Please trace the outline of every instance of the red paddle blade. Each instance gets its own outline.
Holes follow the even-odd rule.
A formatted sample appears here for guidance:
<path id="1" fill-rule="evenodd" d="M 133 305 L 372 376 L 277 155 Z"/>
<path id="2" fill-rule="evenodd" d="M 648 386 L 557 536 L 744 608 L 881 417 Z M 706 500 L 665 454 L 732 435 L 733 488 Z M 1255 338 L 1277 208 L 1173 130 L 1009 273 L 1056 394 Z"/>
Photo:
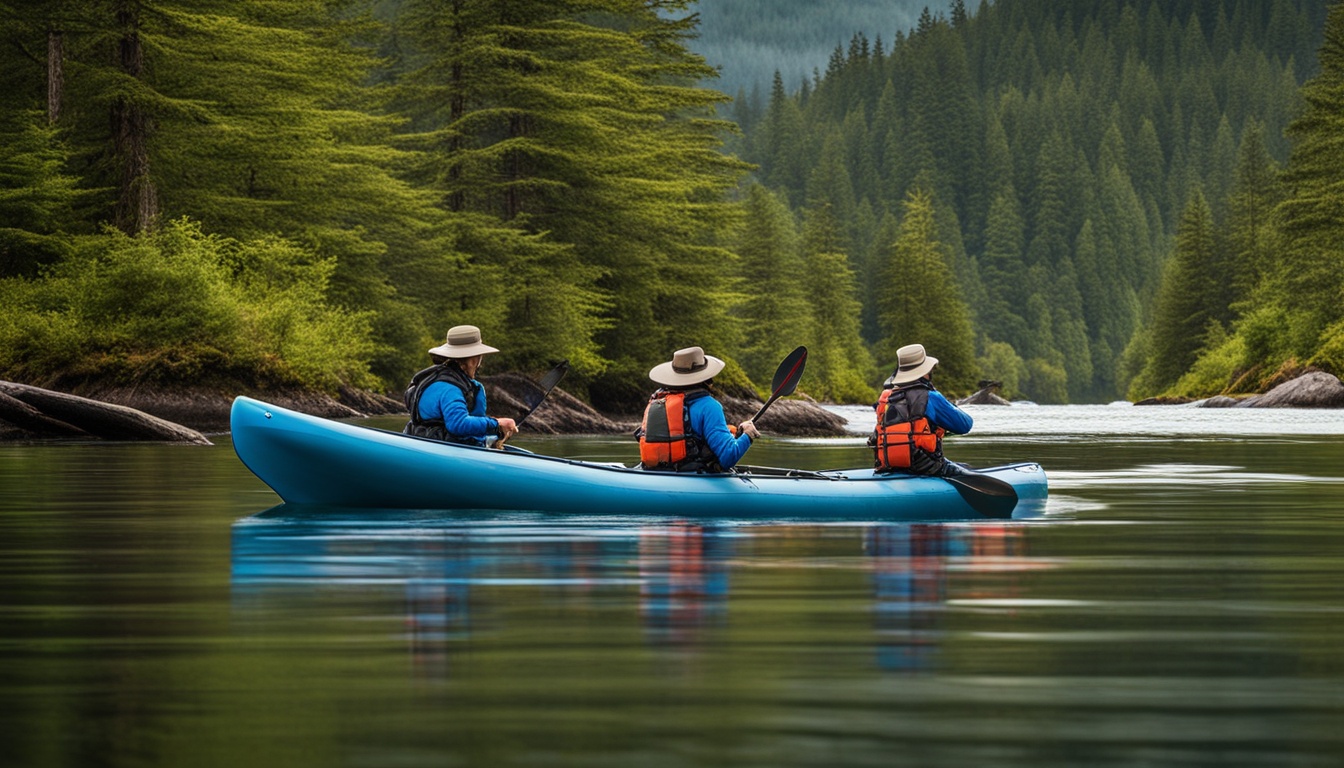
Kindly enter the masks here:
<path id="1" fill-rule="evenodd" d="M 807 355 L 807 350 L 805 346 L 799 346 L 782 361 L 775 374 L 771 389 L 771 397 L 775 398 L 789 395 L 794 392 L 804 371 Z"/>

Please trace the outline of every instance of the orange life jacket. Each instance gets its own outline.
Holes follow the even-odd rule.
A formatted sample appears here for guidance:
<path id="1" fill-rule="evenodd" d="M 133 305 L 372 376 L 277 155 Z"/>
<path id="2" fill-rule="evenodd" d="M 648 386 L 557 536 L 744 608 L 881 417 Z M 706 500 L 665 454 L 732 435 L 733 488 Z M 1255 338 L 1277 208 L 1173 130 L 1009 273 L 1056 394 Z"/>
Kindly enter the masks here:
<path id="1" fill-rule="evenodd" d="M 921 473 L 925 468 L 942 466 L 941 440 L 946 430 L 933 426 L 926 416 L 928 386 L 918 383 L 907 387 L 884 390 L 876 407 L 875 454 L 875 467 L 879 470 L 911 470 Z"/>
<path id="2" fill-rule="evenodd" d="M 690 427 L 689 405 L 691 401 L 710 394 L 706 389 L 687 391 L 659 389 L 650 398 L 639 429 L 636 433 L 639 439 L 641 464 L 646 469 L 669 469 L 679 471 L 698 471 L 723 472 L 716 459 L 700 437 L 694 434 Z"/>

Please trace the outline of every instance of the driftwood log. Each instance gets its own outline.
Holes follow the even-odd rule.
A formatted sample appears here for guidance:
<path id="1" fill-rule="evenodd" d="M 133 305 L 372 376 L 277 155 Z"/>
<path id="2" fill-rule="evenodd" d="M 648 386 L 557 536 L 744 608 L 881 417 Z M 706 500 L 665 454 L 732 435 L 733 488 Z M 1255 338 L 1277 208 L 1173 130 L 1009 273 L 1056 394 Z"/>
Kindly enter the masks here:
<path id="1" fill-rule="evenodd" d="M 131 408 L 17 383 L 0 381 L 0 419 L 39 436 L 72 437 L 90 437 L 119 441 L 163 441 L 207 445 L 212 444 L 202 434 L 180 425 Z"/>
<path id="2" fill-rule="evenodd" d="M 979 390 L 970 396 L 956 400 L 954 405 L 1011 405 L 1011 402 L 999 395 L 998 391 L 1002 382 L 990 380 L 983 380 L 978 383 Z"/>

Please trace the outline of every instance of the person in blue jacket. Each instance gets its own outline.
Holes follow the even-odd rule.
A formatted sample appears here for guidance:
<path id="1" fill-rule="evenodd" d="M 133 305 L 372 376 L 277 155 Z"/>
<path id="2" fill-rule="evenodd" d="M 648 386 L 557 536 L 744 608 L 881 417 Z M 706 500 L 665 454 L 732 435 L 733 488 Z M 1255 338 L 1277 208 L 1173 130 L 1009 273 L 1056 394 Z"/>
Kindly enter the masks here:
<path id="1" fill-rule="evenodd" d="M 483 446 L 492 438 L 504 440 L 518 432 L 515 420 L 510 418 L 493 418 L 486 415 L 486 396 L 483 385 L 475 378 L 485 355 L 499 352 L 496 348 L 483 344 L 480 329 L 471 325 L 459 325 L 449 329 L 445 343 L 428 351 L 435 365 L 416 373 L 405 393 L 405 400 L 411 419 L 403 428 L 404 433 L 456 443 Z"/>
<path id="2" fill-rule="evenodd" d="M 934 388 L 931 374 L 939 360 L 927 355 L 922 344 L 911 344 L 899 348 L 897 368 L 884 384 L 883 392 L 876 406 L 876 429 L 869 442 L 875 453 L 875 468 L 878 473 L 903 472 L 912 474 L 946 476 L 960 474 L 965 470 L 961 465 L 948 461 L 942 454 L 942 439 L 945 433 L 966 434 L 972 429 L 973 419 Z"/>
<path id="3" fill-rule="evenodd" d="M 723 360 L 705 354 L 699 346 L 677 350 L 670 361 L 654 367 L 649 373 L 650 379 L 661 386 L 651 397 L 636 435 L 640 440 L 641 466 L 646 469 L 686 472 L 724 472 L 735 466 L 760 433 L 751 420 L 732 427 L 728 424 L 721 403 L 714 397 L 711 389 L 713 377 L 726 366 Z"/>

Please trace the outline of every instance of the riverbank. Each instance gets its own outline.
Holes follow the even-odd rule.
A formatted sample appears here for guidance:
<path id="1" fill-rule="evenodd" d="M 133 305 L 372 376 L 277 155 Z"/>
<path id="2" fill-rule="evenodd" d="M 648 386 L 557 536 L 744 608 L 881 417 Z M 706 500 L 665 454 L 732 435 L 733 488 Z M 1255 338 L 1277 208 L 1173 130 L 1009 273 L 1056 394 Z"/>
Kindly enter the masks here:
<path id="1" fill-rule="evenodd" d="M 326 418 L 348 419 L 407 414 L 400 399 L 362 390 L 344 389 L 335 394 L 297 391 L 224 391 L 206 388 L 176 388 L 169 390 L 117 387 L 91 387 L 78 392 L 58 393 L 18 384 L 8 384 L 8 401 L 0 402 L 0 441 L 57 438 L 87 439 L 200 441 L 176 434 L 174 428 L 205 435 L 226 433 L 229 429 L 229 413 L 234 397 L 245 395 L 289 409 Z M 629 434 L 638 426 L 638 416 L 603 413 L 557 386 L 524 424 L 523 431 L 538 434 Z M 800 437 L 845 436 L 845 419 L 804 397 L 775 402 L 759 424 L 766 434 Z M 529 411 L 528 400 L 535 396 L 536 388 L 530 379 L 514 372 L 483 377 L 491 415 L 519 419 Z M 758 398 L 721 396 L 728 421 L 736 423 L 751 417 L 763 404 Z M 137 413 L 141 415 L 139 428 L 110 431 L 99 426 L 108 419 L 135 422 Z"/>

